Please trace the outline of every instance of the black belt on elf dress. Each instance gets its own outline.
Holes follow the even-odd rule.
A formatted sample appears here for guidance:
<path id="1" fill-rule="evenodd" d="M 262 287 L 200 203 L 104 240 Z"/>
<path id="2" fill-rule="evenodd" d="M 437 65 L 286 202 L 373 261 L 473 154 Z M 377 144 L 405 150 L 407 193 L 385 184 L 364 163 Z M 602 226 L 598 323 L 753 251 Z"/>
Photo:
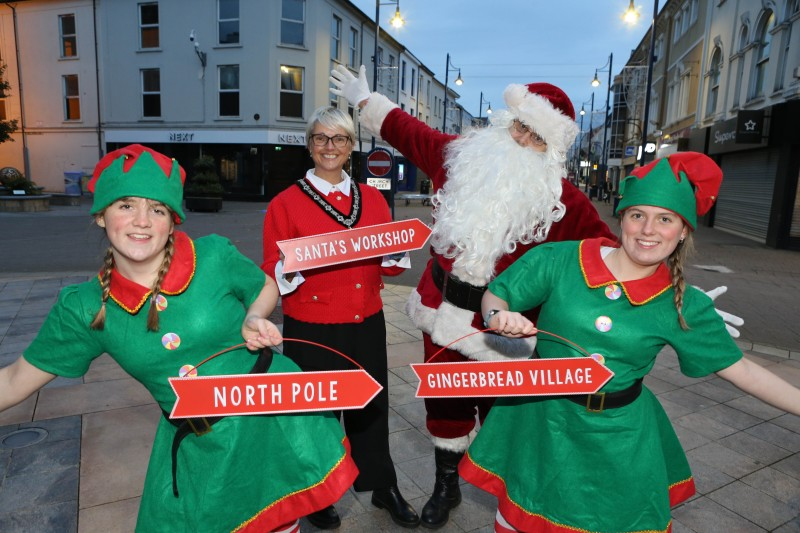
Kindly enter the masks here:
<path id="1" fill-rule="evenodd" d="M 188 435 L 192 433 L 199 437 L 213 430 L 210 428 L 225 416 L 215 417 L 204 417 L 173 419 L 169 419 L 169 413 L 162 409 L 162 413 L 164 417 L 169 423 L 178 428 L 174 436 L 173 440 L 171 456 L 172 456 L 172 470 L 173 492 L 175 497 L 179 497 L 177 482 L 177 456 L 178 450 L 183 439 Z M 272 350 L 268 348 L 261 350 L 255 364 L 249 374 L 264 373 L 268 370 L 272 362 L 273 356 Z"/>
<path id="2" fill-rule="evenodd" d="M 642 390 L 642 378 L 635 381 L 631 386 L 623 390 L 608 393 L 602 392 L 584 395 L 571 395 L 557 396 L 563 398 L 584 406 L 588 412 L 601 412 L 606 409 L 610 409 L 622 407 L 628 405 L 638 398 Z"/>
<path id="3" fill-rule="evenodd" d="M 460 308 L 478 313 L 481 313 L 481 302 L 483 295 L 487 289 L 487 286 L 475 286 L 460 280 L 444 270 L 434 257 L 432 268 L 432 277 L 435 285 L 441 291 L 444 300 Z"/>
<path id="4" fill-rule="evenodd" d="M 550 396 L 549 398 L 553 398 L 566 399 L 576 404 L 585 406 L 588 412 L 601 412 L 606 409 L 612 409 L 622 407 L 628 405 L 637 399 L 642 391 L 642 384 L 643 378 L 639 378 L 629 387 L 620 391 L 610 392 L 600 392 L 591 394 Z M 532 359 L 540 359 L 538 352 L 535 348 Z"/>

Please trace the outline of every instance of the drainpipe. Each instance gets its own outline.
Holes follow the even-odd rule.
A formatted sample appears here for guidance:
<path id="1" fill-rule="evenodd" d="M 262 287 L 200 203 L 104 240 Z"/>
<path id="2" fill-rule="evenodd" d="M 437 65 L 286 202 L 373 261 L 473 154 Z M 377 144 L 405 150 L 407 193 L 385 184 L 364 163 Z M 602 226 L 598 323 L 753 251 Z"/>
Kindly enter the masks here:
<path id="1" fill-rule="evenodd" d="M 96 128 L 98 147 L 98 160 L 104 156 L 104 148 L 102 142 L 102 131 L 101 108 L 100 77 L 99 56 L 99 52 L 97 28 L 97 13 L 96 0 L 93 0 L 93 19 L 94 41 L 94 48 L 96 75 L 96 86 L 97 124 Z"/>

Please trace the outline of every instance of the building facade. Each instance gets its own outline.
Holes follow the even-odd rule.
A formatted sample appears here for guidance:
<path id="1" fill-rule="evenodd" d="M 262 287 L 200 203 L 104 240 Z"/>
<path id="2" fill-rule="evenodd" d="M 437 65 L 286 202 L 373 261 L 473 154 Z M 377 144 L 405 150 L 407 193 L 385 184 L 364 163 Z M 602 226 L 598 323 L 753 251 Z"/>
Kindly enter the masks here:
<path id="1" fill-rule="evenodd" d="M 668 0 L 658 13 L 653 57 L 647 140 L 655 145 L 654 153 L 644 155 L 661 157 L 677 151 L 691 150 L 709 154 L 721 167 L 725 175 L 717 204 L 703 222 L 777 248 L 800 249 L 800 194 L 797 187 L 800 170 L 800 132 L 796 126 L 800 117 L 800 0 L 718 0 L 710 3 L 697 0 Z M 641 141 L 650 35 L 649 30 L 615 79 L 609 151 L 609 176 L 616 180 L 625 175 L 637 164 Z"/>
<path id="2" fill-rule="evenodd" d="M 0 145 L 1 166 L 15 166 L 48 192 L 65 191 L 64 171 L 90 172 L 101 154 L 131 143 L 143 143 L 176 159 L 191 173 L 192 162 L 201 155 L 214 156 L 228 198 L 267 200 L 301 177 L 312 164 L 305 146 L 306 119 L 321 105 L 347 106 L 347 102 L 330 94 L 329 70 L 342 64 L 356 73 L 361 63 L 367 66 L 368 80 L 404 110 L 437 128 L 444 120 L 444 84 L 408 50 L 382 28 L 376 41 L 376 21 L 347 0 L 278 0 L 266 2 L 247 0 L 137 0 L 31 0 L 14 4 L 0 4 L 0 56 L 8 68 L 5 75 L 14 90 L 4 99 L 8 117 L 22 119 L 14 142 Z M 393 150 L 374 139 L 356 123 L 359 139 L 355 147 L 351 172 L 360 178 L 366 154 L 375 145 Z M 398 153 L 398 189 L 416 188 L 416 172 Z M 377 81 L 373 80 L 373 56 L 377 61 Z"/>

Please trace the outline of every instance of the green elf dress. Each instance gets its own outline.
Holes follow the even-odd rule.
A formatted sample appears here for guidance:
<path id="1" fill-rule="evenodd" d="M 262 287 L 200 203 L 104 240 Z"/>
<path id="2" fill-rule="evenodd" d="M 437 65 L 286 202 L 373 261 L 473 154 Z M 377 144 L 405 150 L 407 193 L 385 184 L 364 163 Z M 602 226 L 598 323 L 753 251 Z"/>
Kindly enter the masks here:
<path id="1" fill-rule="evenodd" d="M 671 530 L 670 508 L 695 494 L 694 482 L 683 449 L 664 410 L 652 392 L 645 387 L 631 404 L 594 413 L 568 399 L 547 397 L 502 398 L 496 402 L 458 470 L 465 480 L 497 496 L 500 513 L 519 531 L 555 533 L 578 532 L 663 532 Z M 507 301 L 511 310 L 523 310 L 542 305 L 537 327 L 577 343 L 616 374 L 601 390 L 611 392 L 627 389 L 651 370 L 661 348 L 668 344 L 676 350 L 683 375 L 701 377 L 730 366 L 743 357 L 713 307 L 711 299 L 695 288 L 687 287 L 682 311 L 690 329 L 683 331 L 678 323 L 668 268 L 662 264 L 650 278 L 619 283 L 605 266 L 601 254 L 617 244 L 601 239 L 540 245 L 523 256 L 489 285 L 492 293 Z M 540 332 L 536 349 L 542 358 L 586 356 L 556 338 Z"/>
<path id="2" fill-rule="evenodd" d="M 137 532 L 177 532 L 268 531 L 336 502 L 354 481 L 358 471 L 351 459 L 348 444 L 336 417 L 329 413 L 224 417 L 202 436 L 191 433 L 179 443 L 176 466 L 177 498 L 173 492 L 172 448 L 176 427 L 162 416 L 157 429 L 138 515 Z M 150 290 L 113 273 L 104 331 L 88 328 L 102 301 L 99 278 L 64 288 L 35 340 L 24 353 L 25 360 L 42 370 L 61 376 L 78 377 L 86 373 L 92 360 L 106 352 L 147 389 L 165 412 L 170 412 L 176 399 L 167 378 L 178 376 L 183 365 L 196 365 L 211 355 L 242 342 L 240 330 L 246 310 L 262 289 L 266 279 L 260 268 L 238 252 L 229 240 L 213 235 L 194 240 L 176 230 L 175 254 L 157 301 L 160 331 L 147 332 L 146 319 Z M 220 355 L 195 370 L 201 376 L 249 373 L 257 356 L 244 348 Z M 300 369 L 285 356 L 275 354 L 268 372 L 296 372 Z"/>

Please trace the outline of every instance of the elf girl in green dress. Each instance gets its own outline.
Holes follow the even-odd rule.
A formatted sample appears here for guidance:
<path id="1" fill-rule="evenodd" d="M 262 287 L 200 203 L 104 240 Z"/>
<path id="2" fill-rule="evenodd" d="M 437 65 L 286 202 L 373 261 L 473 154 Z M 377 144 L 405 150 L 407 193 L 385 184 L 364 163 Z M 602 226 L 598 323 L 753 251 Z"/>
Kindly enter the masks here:
<path id="1" fill-rule="evenodd" d="M 0 411 L 17 404 L 58 376 L 79 377 L 86 373 L 92 360 L 106 352 L 148 389 L 165 414 L 159 421 L 140 505 L 137 532 L 299 531 L 299 518 L 336 502 L 352 483 L 358 472 L 350 457 L 347 441 L 334 415 L 317 413 L 285 416 L 234 416 L 185 420 L 167 419 L 176 398 L 167 378 L 188 375 L 206 376 L 266 372 L 296 372 L 300 369 L 286 357 L 261 349 L 283 341 L 278 328 L 266 319 L 277 305 L 278 291 L 275 283 L 226 239 L 213 235 L 193 240 L 174 227 L 185 219 L 182 207 L 184 172 L 176 161 L 141 145 L 132 145 L 107 154 L 98 164 L 88 188 L 95 194 L 91 211 L 97 225 L 104 229 L 110 244 L 101 273 L 89 281 L 64 288 L 36 338 L 16 362 L 0 370 Z M 198 368 L 192 367 L 215 353 L 243 342 L 248 346 L 217 356 Z"/>
<path id="2" fill-rule="evenodd" d="M 487 326 L 508 337 L 536 334 L 539 328 L 573 341 L 615 373 L 598 395 L 504 398 L 496 403 L 458 469 L 463 478 L 498 497 L 497 532 L 667 532 L 672 528 L 670 509 L 695 494 L 694 482 L 682 447 L 660 402 L 641 382 L 666 344 L 676 351 L 682 373 L 693 378 L 715 373 L 748 393 L 784 411 L 800 415 L 800 390 L 742 356 L 708 296 L 685 283 L 683 269 L 698 214 L 706 213 L 715 200 L 723 174 L 717 165 L 704 154 L 681 152 L 637 169 L 620 184 L 621 243 L 600 239 L 540 245 L 526 254 L 492 282 L 481 303 Z M 576 357 L 576 351 L 548 334 L 538 337 L 537 350 L 541 358 Z M 542 306 L 537 327 L 517 311 Z"/>

